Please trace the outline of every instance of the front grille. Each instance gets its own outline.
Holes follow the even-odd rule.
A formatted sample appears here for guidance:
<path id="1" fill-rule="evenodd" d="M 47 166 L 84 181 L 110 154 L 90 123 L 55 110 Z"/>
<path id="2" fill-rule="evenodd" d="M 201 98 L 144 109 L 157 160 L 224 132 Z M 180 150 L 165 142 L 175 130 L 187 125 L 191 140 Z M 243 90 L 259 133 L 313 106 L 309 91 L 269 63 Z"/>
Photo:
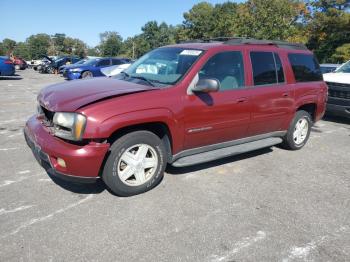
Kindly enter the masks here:
<path id="1" fill-rule="evenodd" d="M 339 83 L 327 82 L 328 87 L 329 87 L 328 91 L 329 97 L 339 98 L 344 99 L 350 99 L 350 84 L 343 84 Z"/>

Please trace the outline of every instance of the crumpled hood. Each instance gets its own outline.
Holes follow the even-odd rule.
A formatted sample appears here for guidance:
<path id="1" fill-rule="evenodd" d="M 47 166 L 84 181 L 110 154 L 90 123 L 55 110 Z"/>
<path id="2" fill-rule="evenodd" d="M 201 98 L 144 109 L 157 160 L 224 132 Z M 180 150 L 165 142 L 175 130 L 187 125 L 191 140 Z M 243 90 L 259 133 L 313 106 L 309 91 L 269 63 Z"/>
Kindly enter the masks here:
<path id="1" fill-rule="evenodd" d="M 95 78 L 97 79 L 75 80 L 67 82 L 51 85 L 41 90 L 38 96 L 38 100 L 40 104 L 50 111 L 59 112 L 57 111 L 68 112 L 72 112 L 86 105 L 99 100 L 122 95 L 139 92 L 160 89 L 156 87 L 147 86 L 111 78 Z"/>
<path id="2" fill-rule="evenodd" d="M 350 73 L 342 73 L 338 72 L 340 73 L 329 73 L 323 74 L 324 81 L 328 82 L 332 82 L 346 84 L 350 84 Z"/>

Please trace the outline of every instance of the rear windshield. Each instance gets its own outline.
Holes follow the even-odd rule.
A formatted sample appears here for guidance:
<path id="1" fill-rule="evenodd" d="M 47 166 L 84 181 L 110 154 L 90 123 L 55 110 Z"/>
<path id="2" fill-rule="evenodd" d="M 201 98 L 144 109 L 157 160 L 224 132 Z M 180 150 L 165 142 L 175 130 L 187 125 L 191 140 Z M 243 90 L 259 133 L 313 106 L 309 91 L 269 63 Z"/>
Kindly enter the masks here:
<path id="1" fill-rule="evenodd" d="M 323 79 L 319 64 L 313 55 L 305 54 L 289 54 L 288 57 L 293 70 L 296 82 L 322 81 Z"/>

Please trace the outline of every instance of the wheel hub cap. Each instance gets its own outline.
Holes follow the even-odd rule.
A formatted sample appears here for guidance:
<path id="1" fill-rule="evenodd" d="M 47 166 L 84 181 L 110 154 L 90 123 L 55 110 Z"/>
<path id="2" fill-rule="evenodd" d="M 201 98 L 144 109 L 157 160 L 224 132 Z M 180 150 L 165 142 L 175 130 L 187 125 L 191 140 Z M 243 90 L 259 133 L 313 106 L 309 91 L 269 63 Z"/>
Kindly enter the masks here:
<path id="1" fill-rule="evenodd" d="M 298 145 L 303 143 L 305 140 L 307 136 L 309 127 L 308 121 L 304 118 L 300 119 L 299 119 L 295 126 L 293 136 L 294 143 Z"/>
<path id="2" fill-rule="evenodd" d="M 125 184 L 129 186 L 139 186 L 149 181 L 153 176 L 156 171 L 158 164 L 158 157 L 154 148 L 149 145 L 143 144 L 139 144 L 128 148 L 122 155 L 118 163 L 118 175 L 121 181 Z"/>

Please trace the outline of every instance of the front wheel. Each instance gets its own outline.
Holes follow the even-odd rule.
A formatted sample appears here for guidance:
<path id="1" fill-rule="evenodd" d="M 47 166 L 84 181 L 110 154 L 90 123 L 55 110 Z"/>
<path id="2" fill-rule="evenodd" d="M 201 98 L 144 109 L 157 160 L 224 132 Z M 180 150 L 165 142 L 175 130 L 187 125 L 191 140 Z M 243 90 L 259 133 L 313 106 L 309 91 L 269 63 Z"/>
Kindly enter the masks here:
<path id="1" fill-rule="evenodd" d="M 19 65 L 15 65 L 15 68 L 16 70 L 20 70 L 20 66 Z"/>
<path id="2" fill-rule="evenodd" d="M 312 121 L 311 117 L 309 113 L 303 110 L 299 110 L 301 111 L 297 111 L 290 126 L 286 135 L 284 138 L 283 145 L 286 149 L 295 150 L 301 149 L 306 143 L 308 141 L 310 134 L 312 125 Z"/>
<path id="3" fill-rule="evenodd" d="M 84 79 L 88 78 L 92 78 L 93 76 L 92 72 L 88 71 L 86 71 L 82 73 L 81 78 Z"/>
<path id="4" fill-rule="evenodd" d="M 118 196 L 131 196 L 143 193 L 155 187 L 162 179 L 166 165 L 166 150 L 163 143 L 160 138 L 153 133 L 148 131 L 136 131 L 125 135 L 115 141 L 111 147 L 110 154 L 107 159 L 102 175 L 102 179 L 111 191 Z"/>

